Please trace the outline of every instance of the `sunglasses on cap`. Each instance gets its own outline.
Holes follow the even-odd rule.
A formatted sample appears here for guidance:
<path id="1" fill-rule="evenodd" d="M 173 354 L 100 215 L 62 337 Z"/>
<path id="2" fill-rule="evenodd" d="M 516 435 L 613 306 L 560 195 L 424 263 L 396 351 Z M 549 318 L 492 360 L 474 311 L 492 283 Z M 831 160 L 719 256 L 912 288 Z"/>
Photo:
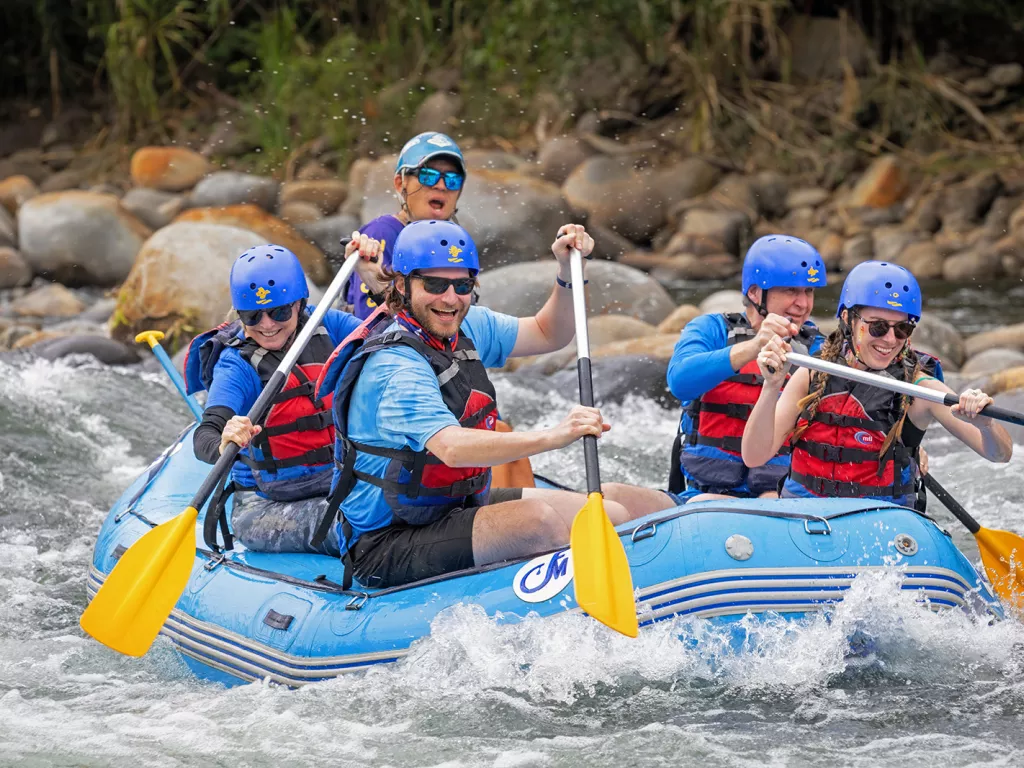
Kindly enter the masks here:
<path id="1" fill-rule="evenodd" d="M 892 329 L 897 340 L 904 340 L 908 339 L 916 328 L 916 323 L 908 321 L 903 321 L 892 323 L 881 319 L 867 320 L 857 312 L 852 312 L 867 325 L 870 335 L 875 338 L 884 338 L 888 333 L 889 329 Z"/>
<path id="2" fill-rule="evenodd" d="M 256 310 L 236 310 L 237 314 L 244 325 L 249 327 L 258 325 L 261 321 L 265 312 L 269 316 L 271 320 L 281 323 L 288 321 L 291 318 L 294 304 L 290 303 L 273 308 Z"/>
<path id="3" fill-rule="evenodd" d="M 420 184 L 426 187 L 432 187 L 436 185 L 439 180 L 443 178 L 446 189 L 453 191 L 457 191 L 462 188 L 465 178 L 464 174 L 454 171 L 447 171 L 443 172 L 432 168 L 424 167 L 414 171 Z"/>
<path id="4" fill-rule="evenodd" d="M 429 293 L 435 295 L 442 295 L 447 292 L 449 286 L 453 287 L 457 295 L 461 296 L 465 296 L 470 294 L 475 286 L 475 278 L 471 277 L 467 277 L 452 279 L 440 277 L 417 275 L 414 274 L 413 277 L 422 281 L 425 290 Z"/>

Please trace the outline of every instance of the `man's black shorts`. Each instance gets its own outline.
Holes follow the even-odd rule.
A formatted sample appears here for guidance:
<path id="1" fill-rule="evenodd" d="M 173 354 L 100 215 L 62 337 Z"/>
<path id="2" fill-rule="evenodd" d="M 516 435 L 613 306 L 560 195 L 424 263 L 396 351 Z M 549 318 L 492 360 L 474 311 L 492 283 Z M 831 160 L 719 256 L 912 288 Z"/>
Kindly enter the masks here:
<path id="1" fill-rule="evenodd" d="M 481 507 L 457 508 L 441 519 L 425 526 L 413 526 L 399 523 L 360 535 L 352 551 L 354 574 L 357 580 L 366 587 L 381 588 L 401 585 L 462 569 L 473 567 L 472 530 L 475 516 Z M 488 503 L 493 504 L 522 499 L 522 488 L 509 489 L 491 489 Z"/>

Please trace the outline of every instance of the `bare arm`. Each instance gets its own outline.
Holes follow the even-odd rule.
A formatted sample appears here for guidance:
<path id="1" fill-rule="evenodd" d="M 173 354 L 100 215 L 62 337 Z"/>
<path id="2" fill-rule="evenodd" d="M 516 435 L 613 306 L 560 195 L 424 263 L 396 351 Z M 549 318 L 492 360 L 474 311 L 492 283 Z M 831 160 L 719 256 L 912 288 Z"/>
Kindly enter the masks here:
<path id="1" fill-rule="evenodd" d="M 960 403 L 951 407 L 918 399 L 912 404 L 908 417 L 917 425 L 926 424 L 933 417 L 963 443 L 980 455 L 993 462 L 1004 463 L 1011 459 L 1013 447 L 1012 441 L 1005 428 L 990 418 L 979 414 L 982 408 L 991 403 L 993 399 L 979 390 L 968 390 L 960 396 Z M 949 394 L 957 394 L 946 385 L 935 379 L 929 379 L 919 382 L 921 386 Z"/>
<path id="2" fill-rule="evenodd" d="M 766 382 L 743 431 L 741 455 L 747 467 L 755 467 L 763 465 L 776 455 L 795 426 L 799 413 L 799 401 L 807 395 L 809 390 L 809 372 L 805 369 L 798 369 L 780 394 L 776 385 L 771 386 Z"/>
<path id="3" fill-rule="evenodd" d="M 602 433 L 610 429 L 610 425 L 604 423 L 598 409 L 576 405 L 558 426 L 546 430 L 504 433 L 454 426 L 445 427 L 426 441 L 426 448 L 451 468 L 492 466 L 513 461 L 547 451 L 562 448 L 587 434 L 600 437 Z"/>
<path id="4" fill-rule="evenodd" d="M 510 356 L 517 357 L 547 353 L 561 349 L 567 345 L 575 335 L 572 290 L 563 287 L 556 282 L 548 299 L 542 308 L 532 317 L 520 319 L 516 341 Z M 581 225 L 567 224 L 560 228 L 558 236 L 552 246 L 552 250 L 558 262 L 558 279 L 571 284 L 569 260 L 569 249 L 575 246 L 585 258 L 594 249 L 594 241 Z"/>

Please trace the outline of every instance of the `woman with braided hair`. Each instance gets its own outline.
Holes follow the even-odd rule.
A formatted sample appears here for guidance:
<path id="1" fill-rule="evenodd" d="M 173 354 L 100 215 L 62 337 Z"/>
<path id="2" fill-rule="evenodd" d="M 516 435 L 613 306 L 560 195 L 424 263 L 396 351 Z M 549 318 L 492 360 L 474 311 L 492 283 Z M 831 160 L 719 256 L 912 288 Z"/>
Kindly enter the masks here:
<path id="1" fill-rule="evenodd" d="M 977 453 L 996 463 L 1010 460 L 1013 443 L 1004 428 L 980 413 L 993 399 L 978 389 L 966 389 L 955 406 L 948 407 L 833 376 L 798 369 L 779 396 L 779 388 L 787 374 L 789 343 L 777 335 L 762 348 L 757 360 L 765 384 L 747 423 L 742 440 L 742 458 L 749 467 L 760 466 L 773 456 L 788 437 L 792 446 L 791 469 L 782 486 L 782 497 L 831 497 L 872 498 L 912 506 L 918 470 L 916 456 L 926 430 L 933 418 Z M 839 327 L 827 339 L 820 352 L 821 359 L 889 376 L 949 394 L 953 391 L 943 383 L 936 359 L 913 350 L 909 340 L 921 315 L 921 293 L 915 277 L 902 266 L 870 260 L 855 267 L 845 280 L 838 308 Z"/>

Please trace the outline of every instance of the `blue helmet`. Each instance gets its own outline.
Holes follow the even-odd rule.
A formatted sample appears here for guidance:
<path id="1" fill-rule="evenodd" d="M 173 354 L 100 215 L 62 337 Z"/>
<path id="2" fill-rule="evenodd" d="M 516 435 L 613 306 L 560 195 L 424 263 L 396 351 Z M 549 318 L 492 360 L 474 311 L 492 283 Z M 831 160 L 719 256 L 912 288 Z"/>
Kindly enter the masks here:
<path id="1" fill-rule="evenodd" d="M 745 297 L 750 287 L 758 286 L 764 290 L 777 287 L 822 288 L 827 285 L 826 269 L 822 257 L 812 245 L 801 239 L 786 235 L 766 235 L 755 241 L 748 250 L 744 260 L 742 272 L 742 291 Z"/>
<path id="2" fill-rule="evenodd" d="M 421 220 L 412 222 L 401 230 L 395 242 L 392 259 L 392 269 L 399 274 L 408 275 L 417 270 L 452 267 L 467 268 L 474 274 L 480 270 L 477 250 L 474 242 L 464 228 L 452 222 L 441 220 Z"/>
<path id="3" fill-rule="evenodd" d="M 444 156 L 451 158 L 457 165 L 461 173 L 466 174 L 465 162 L 461 151 L 456 143 L 445 134 L 437 132 L 425 132 L 414 137 L 405 144 L 399 155 L 395 173 L 399 174 L 406 170 L 419 168 L 429 160 L 435 157 Z"/>
<path id="4" fill-rule="evenodd" d="M 843 286 L 836 315 L 840 317 L 843 310 L 860 306 L 901 311 L 907 313 L 912 321 L 918 321 L 921 315 L 923 299 L 917 280 L 910 271 L 903 267 L 892 263 L 876 261 L 867 261 L 855 266 L 847 276 Z"/>
<path id="5" fill-rule="evenodd" d="M 250 310 L 267 309 L 308 298 L 309 292 L 305 274 L 297 257 L 289 250 L 275 244 L 251 247 L 239 256 L 232 265 L 230 276 L 230 290 L 233 307 L 237 310 Z"/>

